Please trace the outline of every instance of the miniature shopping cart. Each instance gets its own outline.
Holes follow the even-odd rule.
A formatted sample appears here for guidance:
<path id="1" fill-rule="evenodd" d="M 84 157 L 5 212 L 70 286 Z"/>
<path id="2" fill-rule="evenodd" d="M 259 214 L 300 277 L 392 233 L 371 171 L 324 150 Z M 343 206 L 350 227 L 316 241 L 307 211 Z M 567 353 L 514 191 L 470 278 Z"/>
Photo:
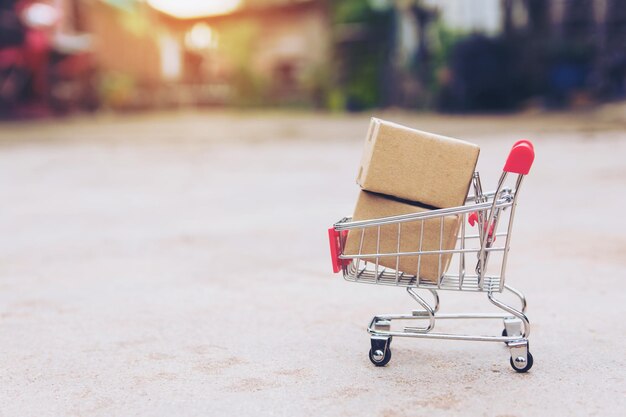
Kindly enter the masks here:
<path id="1" fill-rule="evenodd" d="M 386 314 L 374 316 L 368 327 L 371 340 L 370 361 L 377 366 L 385 366 L 391 359 L 390 345 L 394 337 L 406 337 L 496 342 L 505 343 L 510 350 L 510 364 L 516 372 L 527 372 L 533 365 L 533 358 L 529 350 L 530 323 L 525 314 L 526 300 L 522 293 L 505 283 L 505 274 L 515 210 L 520 188 L 524 177 L 529 171 L 534 159 L 533 143 L 523 140 L 513 146 L 495 191 L 483 193 L 479 173 L 475 173 L 472 180 L 474 195 L 467 198 L 464 206 L 376 219 L 356 221 L 346 217 L 337 222 L 329 231 L 331 251 L 334 272 L 342 271 L 346 281 L 401 287 L 405 287 L 408 293 L 422 307 L 407 314 Z M 439 290 L 450 290 L 487 293 L 487 299 L 505 313 L 439 314 Z M 479 335 L 433 332 L 438 321 L 456 319 L 503 319 L 504 331 L 495 335 Z M 425 221 L 440 221 L 440 250 L 423 250 L 421 239 L 417 251 L 400 251 L 403 230 L 424 230 Z M 364 234 L 378 238 L 375 248 L 380 249 L 381 227 L 397 227 L 397 250 L 362 253 Z M 453 249 L 443 249 L 444 216 L 459 216 L 460 222 L 456 245 Z M 420 275 L 420 259 L 427 256 L 439 258 L 439 279 L 427 280 Z M 395 259 L 397 266 L 403 257 L 418 257 L 416 272 L 400 271 L 379 264 L 384 257 Z M 348 232 L 361 241 L 358 253 L 349 255 L 344 253 Z M 521 305 L 516 308 L 495 297 L 506 289 Z M 392 321 L 411 321 L 418 324 L 404 327 L 392 326 Z M 427 290 L 434 300 L 428 303 L 418 290 Z M 421 222 L 421 228 L 407 228 L 408 223 Z M 451 259 L 446 273 L 442 257 Z"/>

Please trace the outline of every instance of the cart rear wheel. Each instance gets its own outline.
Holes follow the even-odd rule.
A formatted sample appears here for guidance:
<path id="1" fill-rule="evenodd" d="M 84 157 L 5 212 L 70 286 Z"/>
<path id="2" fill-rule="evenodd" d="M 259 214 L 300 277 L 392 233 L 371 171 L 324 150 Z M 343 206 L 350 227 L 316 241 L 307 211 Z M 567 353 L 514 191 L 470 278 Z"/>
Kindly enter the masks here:
<path id="1" fill-rule="evenodd" d="M 519 373 L 524 373 L 531 369 L 533 365 L 533 357 L 532 355 L 529 351 L 527 354 L 527 358 L 525 366 L 519 368 L 515 366 L 514 358 L 512 356 L 510 359 L 510 364 L 515 371 Z"/>
<path id="2" fill-rule="evenodd" d="M 373 352 L 371 348 L 369 351 L 369 358 L 372 363 L 377 366 L 381 367 L 387 365 L 391 359 L 391 349 L 387 348 L 384 352 L 380 350 L 376 350 Z"/>

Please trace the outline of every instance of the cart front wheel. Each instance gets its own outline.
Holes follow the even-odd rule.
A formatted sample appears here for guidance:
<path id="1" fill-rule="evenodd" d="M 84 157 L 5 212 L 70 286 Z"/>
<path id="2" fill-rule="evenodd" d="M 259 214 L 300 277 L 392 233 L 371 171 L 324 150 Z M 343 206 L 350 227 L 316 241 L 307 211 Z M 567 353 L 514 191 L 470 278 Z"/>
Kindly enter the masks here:
<path id="1" fill-rule="evenodd" d="M 531 369 L 533 365 L 533 356 L 529 351 L 527 354 L 527 358 L 524 362 L 523 357 L 514 358 L 510 357 L 510 363 L 511 367 L 518 373 L 525 373 Z"/>
<path id="2" fill-rule="evenodd" d="M 388 348 L 383 351 L 381 350 L 374 350 L 370 349 L 369 354 L 369 358 L 372 363 L 377 366 L 381 367 L 387 365 L 391 359 L 391 349 Z"/>

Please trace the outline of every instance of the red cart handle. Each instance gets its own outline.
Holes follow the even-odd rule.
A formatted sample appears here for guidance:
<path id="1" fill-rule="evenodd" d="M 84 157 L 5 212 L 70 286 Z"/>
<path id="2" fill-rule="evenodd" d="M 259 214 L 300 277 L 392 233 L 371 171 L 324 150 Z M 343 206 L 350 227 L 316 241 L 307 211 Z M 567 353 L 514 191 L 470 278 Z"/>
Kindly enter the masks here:
<path id="1" fill-rule="evenodd" d="M 503 170 L 506 172 L 524 175 L 528 174 L 534 160 L 534 146 L 529 140 L 520 140 L 514 144 L 507 159 Z"/>
<path id="2" fill-rule="evenodd" d="M 534 152 L 534 146 L 532 142 L 526 139 L 522 139 L 518 141 L 512 146 L 514 147 L 518 145 L 523 143 L 529 145 L 533 150 Z"/>
<path id="3" fill-rule="evenodd" d="M 349 264 L 350 260 L 346 259 L 340 259 L 339 257 L 341 254 L 341 239 L 346 239 L 347 231 L 340 232 L 331 227 L 328 231 L 329 240 L 331 256 L 331 260 L 334 273 L 338 273 L 343 267 Z"/>

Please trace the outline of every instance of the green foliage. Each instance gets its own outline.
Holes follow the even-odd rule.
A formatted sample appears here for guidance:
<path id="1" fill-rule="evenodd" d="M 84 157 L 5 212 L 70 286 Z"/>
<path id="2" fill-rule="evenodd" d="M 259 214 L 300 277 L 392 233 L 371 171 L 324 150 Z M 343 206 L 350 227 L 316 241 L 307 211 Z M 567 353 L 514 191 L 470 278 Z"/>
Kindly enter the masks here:
<path id="1" fill-rule="evenodd" d="M 371 15 L 372 11 L 367 0 L 339 0 L 332 2 L 333 12 L 333 19 L 334 23 L 354 23 L 367 21 Z"/>
<path id="2" fill-rule="evenodd" d="M 326 100 L 325 105 L 327 109 L 333 112 L 343 112 L 346 108 L 346 97 L 344 92 L 337 88 L 333 88 L 335 89 L 330 90 L 327 96 Z"/>
<path id="3" fill-rule="evenodd" d="M 266 102 L 267 90 L 268 82 L 254 71 L 249 66 L 243 65 L 237 67 L 233 75 L 232 84 L 235 90 L 235 95 L 233 98 L 233 104 L 246 107 L 247 106 L 258 106 Z"/>
<path id="4" fill-rule="evenodd" d="M 441 20 L 437 20 L 433 25 L 433 30 L 437 41 L 436 45 L 431 45 L 433 55 L 432 57 L 434 66 L 439 67 L 444 66 L 449 60 L 453 49 L 457 42 L 465 36 L 460 31 L 456 30 L 456 31 L 446 26 Z"/>
<path id="5" fill-rule="evenodd" d="M 445 74 L 449 72 L 449 64 L 452 52 L 455 46 L 465 35 L 461 32 L 447 27 L 441 20 L 437 20 L 433 25 L 431 29 L 434 35 L 432 38 L 437 41 L 430 45 L 432 54 L 431 69 L 434 76 L 430 78 L 431 82 L 426 86 L 433 97 L 437 96 L 448 81 Z"/>
<path id="6" fill-rule="evenodd" d="M 361 0 L 337 0 L 332 2 L 331 11 L 336 33 L 340 33 L 345 30 L 356 31 L 359 35 L 353 38 L 338 39 L 335 48 L 335 57 L 333 61 L 333 71 L 337 75 L 333 86 L 330 90 L 328 104 L 332 110 L 336 110 L 341 106 L 353 110 L 359 110 L 378 106 L 381 101 L 381 82 L 385 70 L 388 64 L 386 60 L 386 52 L 392 48 L 392 36 L 393 10 L 389 7 L 384 7 L 386 2 L 381 0 L 376 2 Z M 371 4 L 378 4 L 378 8 L 373 8 Z"/>
<path id="7" fill-rule="evenodd" d="M 251 20 L 240 22 L 236 25 L 228 26 L 224 27 L 220 37 L 221 42 L 219 47 L 220 51 L 233 68 L 232 78 L 231 82 L 234 89 L 233 104 L 240 106 L 256 106 L 261 104 L 265 101 L 268 85 L 268 81 L 255 70 L 252 66 L 252 61 L 255 44 L 260 29 L 258 22 Z"/>
<path id="8" fill-rule="evenodd" d="M 134 96 L 137 90 L 136 80 L 132 75 L 120 72 L 104 72 L 100 78 L 99 95 L 106 107 L 107 106 L 115 108 L 119 108 L 131 105 Z"/>
<path id="9" fill-rule="evenodd" d="M 380 92 L 380 88 L 385 86 L 380 86 L 381 71 L 382 71 L 379 58 L 380 54 L 369 54 L 361 57 L 360 61 L 348 80 L 345 86 L 345 91 L 347 98 L 347 104 L 353 109 L 357 110 L 375 107 L 379 105 L 381 96 Z"/>
<path id="10" fill-rule="evenodd" d="M 242 67 L 250 65 L 251 60 L 254 49 L 254 42 L 258 36 L 259 28 L 258 23 L 253 21 L 243 21 L 233 25 L 228 25 L 223 28 L 220 37 L 221 42 L 220 46 L 220 50 L 228 59 L 231 63 L 237 67 Z"/>

